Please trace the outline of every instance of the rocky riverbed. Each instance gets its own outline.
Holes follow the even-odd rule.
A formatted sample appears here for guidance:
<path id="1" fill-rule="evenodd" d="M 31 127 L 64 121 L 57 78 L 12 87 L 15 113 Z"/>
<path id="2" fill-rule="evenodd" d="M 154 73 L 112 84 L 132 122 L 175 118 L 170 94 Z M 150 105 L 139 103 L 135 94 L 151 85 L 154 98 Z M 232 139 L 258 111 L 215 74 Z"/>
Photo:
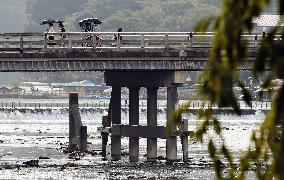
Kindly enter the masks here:
<path id="1" fill-rule="evenodd" d="M 106 112 L 86 112 L 82 113 L 83 124 L 88 126 L 88 149 L 92 152 L 75 158 L 64 152 L 68 144 L 68 112 L 57 110 L 53 110 L 49 112 L 33 113 L 22 113 L 16 110 L 14 111 L 0 111 L 0 179 L 214 179 L 214 173 L 211 168 L 211 163 L 207 154 L 207 145 L 198 143 L 194 139 L 190 140 L 189 147 L 189 162 L 184 163 L 181 161 L 170 164 L 166 164 L 165 157 L 165 152 L 166 140 L 158 140 L 158 161 L 154 163 L 146 162 L 146 139 L 140 139 L 140 158 L 138 163 L 128 163 L 128 138 L 122 138 L 122 160 L 118 162 L 111 162 L 109 153 L 106 160 L 101 157 L 100 152 L 101 144 L 100 133 L 96 130 L 101 124 L 101 117 Z M 241 151 L 248 146 L 250 132 L 260 123 L 264 116 L 260 111 L 253 114 L 239 117 L 234 115 L 219 115 L 222 120 L 224 134 L 229 148 L 234 152 L 234 156 L 239 156 Z M 194 115 L 186 115 L 190 123 L 189 130 L 193 130 L 198 121 Z M 158 125 L 165 125 L 165 120 L 166 116 L 163 112 L 158 115 L 159 120 Z M 141 112 L 140 117 L 142 126 L 146 124 L 146 112 Z M 127 124 L 128 120 L 127 112 L 122 112 L 122 123 Z M 181 143 L 178 139 L 178 157 L 182 159 Z M 108 144 L 108 152 L 110 152 L 110 147 Z M 253 177 L 252 173 L 249 177 Z"/>

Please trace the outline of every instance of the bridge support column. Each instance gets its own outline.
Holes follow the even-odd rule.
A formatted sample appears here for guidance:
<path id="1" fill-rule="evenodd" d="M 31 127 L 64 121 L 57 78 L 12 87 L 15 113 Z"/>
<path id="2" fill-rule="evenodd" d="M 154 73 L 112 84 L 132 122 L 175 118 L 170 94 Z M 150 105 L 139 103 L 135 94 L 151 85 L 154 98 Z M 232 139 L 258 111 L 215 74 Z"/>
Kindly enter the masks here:
<path id="1" fill-rule="evenodd" d="M 177 91 L 177 87 L 168 87 L 167 90 L 167 120 L 169 120 L 170 115 L 174 110 L 175 112 L 175 107 L 177 103 L 178 99 Z M 167 161 L 176 161 L 177 159 L 177 140 L 176 136 L 171 136 L 167 138 L 166 147 L 166 153 Z M 172 130 L 176 130 L 176 126 L 175 128 L 174 126 Z"/>
<path id="2" fill-rule="evenodd" d="M 139 125 L 139 89 L 141 88 L 135 87 L 130 87 L 129 90 L 129 124 L 132 125 Z M 129 160 L 132 162 L 137 162 L 139 158 L 139 137 L 130 137 L 129 140 Z"/>
<path id="3" fill-rule="evenodd" d="M 158 88 L 154 87 L 155 88 L 149 87 L 147 89 L 147 126 L 152 127 L 157 127 L 157 92 Z M 156 161 L 157 157 L 157 138 L 148 138 L 147 141 L 147 161 Z"/>
<path id="4" fill-rule="evenodd" d="M 117 124 L 121 125 L 121 87 L 117 86 L 113 86 L 111 95 L 112 101 L 111 106 L 112 104 L 111 111 L 112 121 L 112 125 Z M 112 160 L 116 161 L 121 159 L 121 137 L 119 136 L 111 136 L 111 154 Z"/>

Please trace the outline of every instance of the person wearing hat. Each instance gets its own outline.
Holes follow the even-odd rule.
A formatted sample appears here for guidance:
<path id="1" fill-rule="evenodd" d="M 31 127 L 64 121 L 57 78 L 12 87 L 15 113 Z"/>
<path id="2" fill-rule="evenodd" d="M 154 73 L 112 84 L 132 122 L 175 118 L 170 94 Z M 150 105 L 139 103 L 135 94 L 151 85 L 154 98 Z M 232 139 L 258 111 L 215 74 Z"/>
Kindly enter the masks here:
<path id="1" fill-rule="evenodd" d="M 48 27 L 47 32 L 50 33 L 54 33 L 55 31 L 53 27 L 53 23 L 48 23 Z M 54 41 L 54 34 L 49 34 L 51 35 L 48 35 L 47 39 L 49 40 L 47 41 Z M 48 42 L 48 45 L 51 47 L 56 44 L 53 42 Z"/>
<path id="2" fill-rule="evenodd" d="M 64 34 L 60 34 L 60 38 L 61 36 L 60 41 L 60 45 L 61 47 L 65 47 L 65 43 L 66 35 Z M 59 32 L 65 33 L 66 31 L 62 22 L 59 22 Z"/>
<path id="3" fill-rule="evenodd" d="M 114 34 L 112 39 L 116 41 L 115 43 L 112 43 L 112 47 L 117 47 L 117 41 L 119 38 L 120 42 L 119 40 L 121 46 L 122 37 L 120 33 L 118 32 L 122 32 L 122 28 L 118 28 L 117 32 L 119 33 L 115 34 Z"/>

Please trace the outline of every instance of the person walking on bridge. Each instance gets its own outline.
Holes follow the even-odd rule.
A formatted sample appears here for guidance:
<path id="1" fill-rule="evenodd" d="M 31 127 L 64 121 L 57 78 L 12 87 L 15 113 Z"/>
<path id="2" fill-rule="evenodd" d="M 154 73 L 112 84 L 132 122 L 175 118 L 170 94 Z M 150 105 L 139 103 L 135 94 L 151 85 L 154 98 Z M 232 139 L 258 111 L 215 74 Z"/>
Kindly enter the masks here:
<path id="1" fill-rule="evenodd" d="M 54 34 L 49 34 L 47 38 L 49 40 L 47 41 L 51 41 L 51 42 L 48 42 L 49 47 L 53 47 L 51 46 L 55 45 L 55 42 L 53 42 L 52 41 L 54 41 Z M 55 31 L 53 27 L 53 23 L 49 23 L 48 26 L 47 32 L 50 33 L 54 33 Z"/>
<path id="2" fill-rule="evenodd" d="M 65 47 L 65 44 L 66 34 L 60 34 L 60 45 L 61 47 Z M 59 22 L 59 32 L 65 33 L 66 31 L 64 27 L 63 22 Z"/>
<path id="3" fill-rule="evenodd" d="M 118 43 L 117 44 L 119 38 L 119 45 L 121 45 L 122 37 L 119 32 L 122 32 L 122 28 L 118 28 L 117 32 L 119 33 L 115 34 L 114 34 L 112 39 L 116 41 L 117 42 L 113 43 L 112 44 L 113 47 L 117 47 Z"/>

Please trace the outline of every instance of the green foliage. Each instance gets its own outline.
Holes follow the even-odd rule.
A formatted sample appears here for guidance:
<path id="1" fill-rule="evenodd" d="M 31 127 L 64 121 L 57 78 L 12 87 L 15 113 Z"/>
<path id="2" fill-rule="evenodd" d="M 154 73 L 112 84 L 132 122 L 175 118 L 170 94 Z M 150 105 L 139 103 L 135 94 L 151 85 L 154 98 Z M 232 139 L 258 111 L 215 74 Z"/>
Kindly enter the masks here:
<path id="1" fill-rule="evenodd" d="M 189 1 L 179 0 L 174 1 L 166 0 L 114 0 L 53 0 L 28 0 L 27 3 L 28 23 L 26 27 L 27 31 L 40 31 L 45 30 L 38 24 L 41 20 L 49 18 L 64 19 L 68 22 L 67 26 L 69 31 L 79 30 L 77 24 L 80 19 L 88 17 L 98 17 L 104 22 L 99 28 L 100 31 L 116 31 L 118 27 L 122 27 L 126 31 L 192 31 L 195 24 L 199 18 L 204 16 L 204 12 L 208 15 L 214 15 L 218 12 L 219 6 L 219 0 L 202 1 L 196 0 Z"/>
<path id="2" fill-rule="evenodd" d="M 81 9 L 83 4 L 87 2 L 87 0 L 27 0 L 27 6 L 26 10 L 28 18 L 28 23 L 26 26 L 26 31 L 37 31 L 42 30 L 47 27 L 42 27 L 39 25 L 42 20 L 47 19 L 64 20 L 68 15 L 76 12 Z"/>
<path id="3" fill-rule="evenodd" d="M 196 29 L 198 31 L 206 31 L 212 27 L 216 33 L 213 39 L 209 61 L 207 65 L 210 70 L 206 71 L 201 75 L 200 80 L 203 85 L 201 93 L 208 100 L 212 103 L 217 104 L 221 107 L 232 107 L 238 115 L 242 115 L 233 91 L 233 87 L 237 84 L 242 88 L 245 102 L 250 104 L 251 98 L 250 92 L 245 88 L 244 84 L 240 79 L 238 68 L 246 61 L 247 53 L 247 48 L 246 43 L 242 42 L 240 37 L 242 33 L 252 31 L 254 27 L 252 23 L 252 19 L 263 13 L 272 1 L 267 0 L 223 0 L 222 3 L 221 13 L 216 17 L 209 17 L 205 18 L 198 23 Z M 206 110 L 200 110 L 198 118 L 202 120 L 201 124 L 196 130 L 194 136 L 196 139 L 202 142 L 205 135 L 209 136 L 208 150 L 211 158 L 217 179 L 244 179 L 247 171 L 254 170 L 258 179 L 284 179 L 284 117 L 284 85 L 281 85 L 274 99 L 271 110 L 266 116 L 263 122 L 258 129 L 252 133 L 250 146 L 239 159 L 239 168 L 234 165 L 230 151 L 227 149 L 223 139 L 220 121 L 210 113 L 210 109 Z M 268 88 L 271 84 L 271 79 L 276 77 L 284 80 L 284 50 L 284 28 L 279 26 L 269 32 L 262 41 L 255 61 L 255 65 L 253 71 L 254 77 L 258 77 L 263 74 L 267 65 L 272 70 L 267 74 L 263 87 Z M 207 132 L 209 128 L 213 128 L 222 141 L 222 146 L 217 146 L 214 140 Z M 283 0 L 273 1 L 278 7 L 278 13 L 283 15 L 284 11 L 284 5 Z M 228 164 L 224 165 L 225 161 Z"/>

